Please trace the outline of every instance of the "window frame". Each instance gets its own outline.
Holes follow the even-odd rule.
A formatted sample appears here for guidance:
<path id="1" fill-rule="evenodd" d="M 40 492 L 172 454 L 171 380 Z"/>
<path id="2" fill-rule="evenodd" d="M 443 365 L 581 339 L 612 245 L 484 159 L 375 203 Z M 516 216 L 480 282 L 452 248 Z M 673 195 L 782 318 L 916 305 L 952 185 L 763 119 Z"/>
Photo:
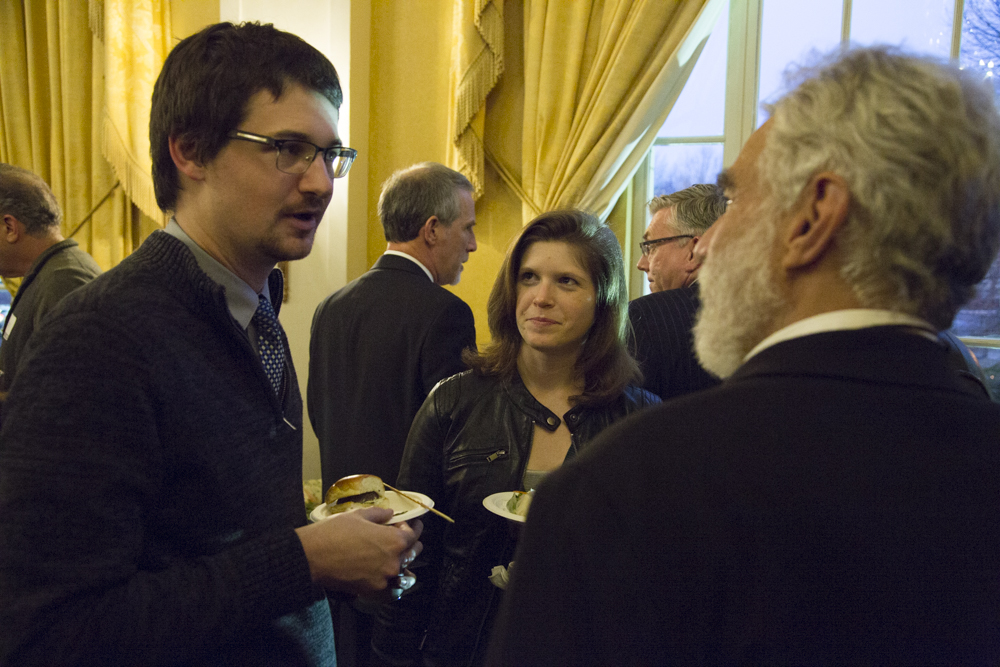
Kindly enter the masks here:
<path id="1" fill-rule="evenodd" d="M 724 126 L 722 135 L 698 137 L 657 137 L 653 145 L 723 143 L 723 168 L 728 167 L 734 162 L 740 150 L 757 126 L 758 111 L 760 52 L 764 0 L 730 0 L 727 51 Z M 642 272 L 635 268 L 637 242 L 642 236 L 650 220 L 646 204 L 653 196 L 653 163 L 650 150 L 627 191 L 629 215 L 628 238 L 635 239 L 636 243 L 630 243 L 627 255 L 632 267 L 630 274 L 630 297 L 635 298 L 643 294 L 645 283 Z M 964 16 L 964 0 L 954 0 L 954 7 L 950 59 L 959 60 Z M 961 341 L 971 347 L 1000 349 L 1000 332 L 995 336 L 960 336 Z M 850 41 L 853 0 L 842 0 L 842 18 L 841 45 L 847 45 Z"/>

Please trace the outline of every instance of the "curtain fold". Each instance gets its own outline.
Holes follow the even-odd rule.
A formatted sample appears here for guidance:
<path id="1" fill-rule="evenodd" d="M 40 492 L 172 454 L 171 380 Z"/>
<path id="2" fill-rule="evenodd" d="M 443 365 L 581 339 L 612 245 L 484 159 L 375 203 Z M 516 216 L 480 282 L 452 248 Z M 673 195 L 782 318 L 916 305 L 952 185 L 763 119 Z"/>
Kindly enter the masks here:
<path id="1" fill-rule="evenodd" d="M 487 96 L 494 87 L 503 71 L 503 0 L 454 0 L 452 64 L 451 69 L 448 164 L 465 175 L 474 186 L 474 200 L 483 193 L 484 175 L 484 161 L 483 132 L 485 124 L 485 104 Z"/>
<path id="2" fill-rule="evenodd" d="M 119 262 L 159 225 L 153 219 L 140 215 L 121 187 L 116 187 L 117 176 L 101 152 L 105 91 L 104 45 L 94 39 L 90 29 L 90 6 L 78 0 L 0 0 L 0 41 L 3 45 L 3 56 L 0 60 L 0 160 L 35 172 L 49 183 L 63 211 L 63 234 L 79 230 L 73 237 L 106 270 Z M 97 209 L 87 224 L 79 225 L 111 191 L 111 196 Z M 146 95 L 148 105 L 149 94 L 129 89 L 128 96 Z"/>
<path id="3" fill-rule="evenodd" d="M 162 214 L 155 200 L 151 171 L 150 147 L 148 134 L 152 89 L 170 48 L 170 6 L 168 0 L 91 0 L 90 17 L 95 37 L 104 45 L 104 106 L 102 149 L 130 199 L 149 217 L 161 220 Z"/>
<path id="4" fill-rule="evenodd" d="M 522 186 L 531 203 L 524 206 L 525 221 L 531 216 L 531 207 L 543 210 L 580 206 L 605 217 L 653 142 L 713 28 L 723 0 L 525 0 L 525 93 L 522 144 Z"/>

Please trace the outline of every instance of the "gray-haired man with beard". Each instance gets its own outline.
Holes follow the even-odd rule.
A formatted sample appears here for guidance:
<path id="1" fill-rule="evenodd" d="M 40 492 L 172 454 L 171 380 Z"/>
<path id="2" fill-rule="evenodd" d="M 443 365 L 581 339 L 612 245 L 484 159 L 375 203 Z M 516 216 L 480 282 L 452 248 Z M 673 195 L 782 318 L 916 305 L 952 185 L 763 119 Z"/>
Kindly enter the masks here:
<path id="1" fill-rule="evenodd" d="M 849 52 L 822 66 L 773 107 L 771 119 L 749 139 L 735 163 L 719 179 L 731 204 L 715 226 L 701 278 L 703 306 L 695 328 L 696 351 L 705 367 L 727 379 L 721 386 L 667 403 L 606 430 L 599 443 L 545 480 L 534 500 L 492 647 L 491 664 L 876 664 L 996 664 L 1000 658 L 1000 509 L 995 501 L 1000 474 L 1000 407 L 960 382 L 937 338 L 983 278 L 1000 245 L 1000 122 L 989 92 L 951 65 L 876 49 Z"/>

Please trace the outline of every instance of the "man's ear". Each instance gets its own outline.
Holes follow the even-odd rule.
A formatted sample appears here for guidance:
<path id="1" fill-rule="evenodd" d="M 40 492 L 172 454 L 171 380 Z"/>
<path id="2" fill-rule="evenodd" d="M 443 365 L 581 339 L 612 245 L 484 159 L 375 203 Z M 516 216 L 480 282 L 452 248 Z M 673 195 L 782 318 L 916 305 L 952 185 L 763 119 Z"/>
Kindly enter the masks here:
<path id="1" fill-rule="evenodd" d="M 194 142 L 186 135 L 169 136 L 168 144 L 171 157 L 178 171 L 193 180 L 202 180 L 204 176 L 204 165 L 198 155 Z"/>
<path id="2" fill-rule="evenodd" d="M 697 245 L 701 238 L 700 236 L 694 236 L 686 246 L 685 245 L 686 255 L 684 261 L 684 268 L 689 272 L 696 270 L 701 264 L 704 259 L 703 254 L 699 254 L 696 250 Z"/>
<path id="3" fill-rule="evenodd" d="M 434 246 L 440 241 L 440 231 L 441 223 L 437 216 L 432 216 L 426 220 L 420 231 L 420 236 L 428 246 Z"/>
<path id="4" fill-rule="evenodd" d="M 786 232 L 785 249 L 782 265 L 785 269 L 795 269 L 809 266 L 820 260 L 830 250 L 835 236 L 847 218 L 850 200 L 850 194 L 846 182 L 839 176 L 830 172 L 823 172 L 812 177 L 793 216 L 792 224 Z"/>
<path id="5" fill-rule="evenodd" d="M 10 214 L 5 214 L 2 219 L 2 225 L 0 225 L 0 234 L 7 243 L 12 244 L 17 242 L 23 233 L 23 227 L 19 220 L 14 216 Z"/>

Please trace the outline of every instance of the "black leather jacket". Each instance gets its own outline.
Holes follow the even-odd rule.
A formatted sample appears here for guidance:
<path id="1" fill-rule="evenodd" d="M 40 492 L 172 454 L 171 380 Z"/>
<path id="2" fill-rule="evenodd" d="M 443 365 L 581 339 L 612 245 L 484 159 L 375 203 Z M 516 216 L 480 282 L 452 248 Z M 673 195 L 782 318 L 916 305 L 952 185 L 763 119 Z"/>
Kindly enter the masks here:
<path id="1" fill-rule="evenodd" d="M 487 580 L 494 565 L 507 565 L 513 557 L 517 529 L 483 507 L 483 499 L 494 493 L 520 489 L 536 423 L 554 431 L 562 420 L 534 399 L 518 378 L 508 385 L 493 377 L 485 377 L 468 371 L 442 381 L 432 391 L 414 419 L 404 451 L 397 487 L 428 494 L 440 509 L 456 521 L 451 525 L 433 514 L 424 515 L 423 554 L 411 568 L 419 581 L 398 603 L 382 608 L 373 645 L 383 656 L 401 664 L 419 660 L 417 650 L 422 649 L 423 664 L 461 665 L 481 663 L 501 591 Z M 574 456 L 605 428 L 638 409 L 660 401 L 653 394 L 631 386 L 613 403 L 598 408 L 575 406 L 564 416 L 573 439 L 567 458 Z"/>

